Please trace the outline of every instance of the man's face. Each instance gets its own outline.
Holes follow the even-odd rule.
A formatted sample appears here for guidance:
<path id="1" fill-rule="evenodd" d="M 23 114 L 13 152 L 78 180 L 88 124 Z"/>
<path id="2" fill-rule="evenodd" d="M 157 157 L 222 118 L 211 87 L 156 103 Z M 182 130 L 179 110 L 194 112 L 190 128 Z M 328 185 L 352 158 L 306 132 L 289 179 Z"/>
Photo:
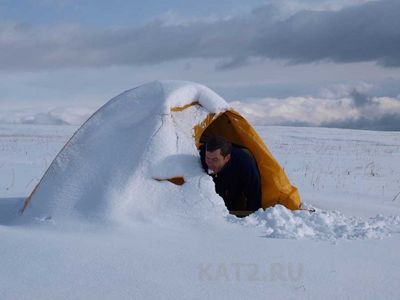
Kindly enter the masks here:
<path id="1" fill-rule="evenodd" d="M 225 157 L 221 154 L 221 150 L 217 148 L 217 150 L 211 152 L 206 150 L 205 161 L 209 169 L 213 171 L 214 173 L 218 173 L 225 165 L 228 162 L 230 158 L 230 154 L 226 155 Z"/>

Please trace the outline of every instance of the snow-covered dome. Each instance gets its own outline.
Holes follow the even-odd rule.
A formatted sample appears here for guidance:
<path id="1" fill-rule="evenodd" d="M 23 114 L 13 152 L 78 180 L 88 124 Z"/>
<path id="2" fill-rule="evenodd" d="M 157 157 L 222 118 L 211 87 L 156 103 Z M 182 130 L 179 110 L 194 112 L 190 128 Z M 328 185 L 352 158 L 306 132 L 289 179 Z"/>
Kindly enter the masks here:
<path id="1" fill-rule="evenodd" d="M 145 219 L 151 215 L 160 214 L 172 216 L 178 214 L 192 217 L 199 216 L 210 219 L 214 213 L 223 217 L 227 212 L 222 199 L 215 193 L 212 179 L 203 173 L 199 160 L 198 152 L 193 139 L 193 127 L 198 124 L 210 113 L 216 113 L 229 109 L 228 104 L 218 95 L 206 87 L 198 84 L 178 81 L 155 81 L 129 90 L 112 99 L 89 118 L 68 142 L 57 156 L 28 200 L 24 215 L 43 218 L 49 217 L 58 219 L 79 216 L 92 219 L 120 219 L 132 217 Z M 182 176 L 186 183 L 180 186 L 161 180 Z M 174 108 L 183 107 L 193 103 L 199 103 L 184 110 L 174 112 Z"/>

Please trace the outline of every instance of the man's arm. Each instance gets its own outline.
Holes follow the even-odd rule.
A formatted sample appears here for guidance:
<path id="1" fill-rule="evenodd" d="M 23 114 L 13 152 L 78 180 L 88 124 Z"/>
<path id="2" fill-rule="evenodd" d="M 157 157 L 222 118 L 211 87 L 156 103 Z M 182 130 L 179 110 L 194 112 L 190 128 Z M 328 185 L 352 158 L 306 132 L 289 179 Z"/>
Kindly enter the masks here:
<path id="1" fill-rule="evenodd" d="M 258 210 L 261 206 L 261 181 L 258 169 L 254 158 L 244 151 L 243 156 L 243 160 L 241 166 L 241 172 L 240 176 L 242 177 L 243 181 L 243 192 L 247 199 L 247 210 L 254 211 Z"/>

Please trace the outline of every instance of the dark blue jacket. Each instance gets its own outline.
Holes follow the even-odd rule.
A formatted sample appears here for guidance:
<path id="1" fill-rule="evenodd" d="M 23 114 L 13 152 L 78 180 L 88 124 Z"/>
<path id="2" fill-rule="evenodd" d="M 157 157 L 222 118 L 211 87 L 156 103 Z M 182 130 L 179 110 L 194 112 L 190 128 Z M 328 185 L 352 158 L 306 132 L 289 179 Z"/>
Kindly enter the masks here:
<path id="1" fill-rule="evenodd" d="M 259 172 L 255 160 L 247 151 L 237 147 L 232 147 L 231 157 L 230 159 L 219 173 L 210 175 L 212 176 L 216 187 L 216 191 L 224 200 L 229 211 L 244 210 L 255 211 L 261 207 L 261 185 Z M 205 147 L 203 146 L 200 150 L 201 161 L 204 169 L 207 173 L 208 168 L 205 162 Z"/>

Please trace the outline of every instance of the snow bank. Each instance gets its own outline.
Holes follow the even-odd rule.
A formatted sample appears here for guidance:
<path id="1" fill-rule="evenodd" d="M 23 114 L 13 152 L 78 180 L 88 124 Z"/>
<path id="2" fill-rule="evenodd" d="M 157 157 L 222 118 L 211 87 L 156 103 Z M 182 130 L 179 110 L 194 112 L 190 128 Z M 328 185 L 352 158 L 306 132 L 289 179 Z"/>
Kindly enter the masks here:
<path id="1" fill-rule="evenodd" d="M 203 172 L 193 136 L 193 126 L 199 123 L 211 112 L 215 113 L 230 108 L 224 100 L 204 86 L 186 82 L 166 81 L 150 83 L 125 92 L 111 100 L 94 114 L 76 133 L 57 156 L 42 179 L 33 195 L 26 213 L 28 218 L 51 219 L 58 220 L 79 217 L 84 219 L 123 222 L 138 220 L 157 222 L 177 222 L 181 219 L 192 221 L 204 220 L 210 222 L 223 219 L 227 212 L 222 199 L 216 194 L 213 180 Z M 197 102 L 202 106 L 193 106 L 180 112 L 171 112 L 171 108 L 190 104 Z M 179 175 L 184 178 L 185 184 L 179 186 L 165 180 Z"/>
<path id="2" fill-rule="evenodd" d="M 273 238 L 302 239 L 330 240 L 339 239 L 378 239 L 388 236 L 393 232 L 399 232 L 400 228 L 400 216 L 393 216 L 385 217 L 381 215 L 365 220 L 355 217 L 347 217 L 339 211 L 325 211 L 317 209 L 315 212 L 303 211 L 291 211 L 280 205 L 275 206 L 264 210 L 260 209 L 246 218 L 240 219 L 233 216 L 228 216 L 227 220 L 244 226 L 261 228 L 266 237 Z"/>

